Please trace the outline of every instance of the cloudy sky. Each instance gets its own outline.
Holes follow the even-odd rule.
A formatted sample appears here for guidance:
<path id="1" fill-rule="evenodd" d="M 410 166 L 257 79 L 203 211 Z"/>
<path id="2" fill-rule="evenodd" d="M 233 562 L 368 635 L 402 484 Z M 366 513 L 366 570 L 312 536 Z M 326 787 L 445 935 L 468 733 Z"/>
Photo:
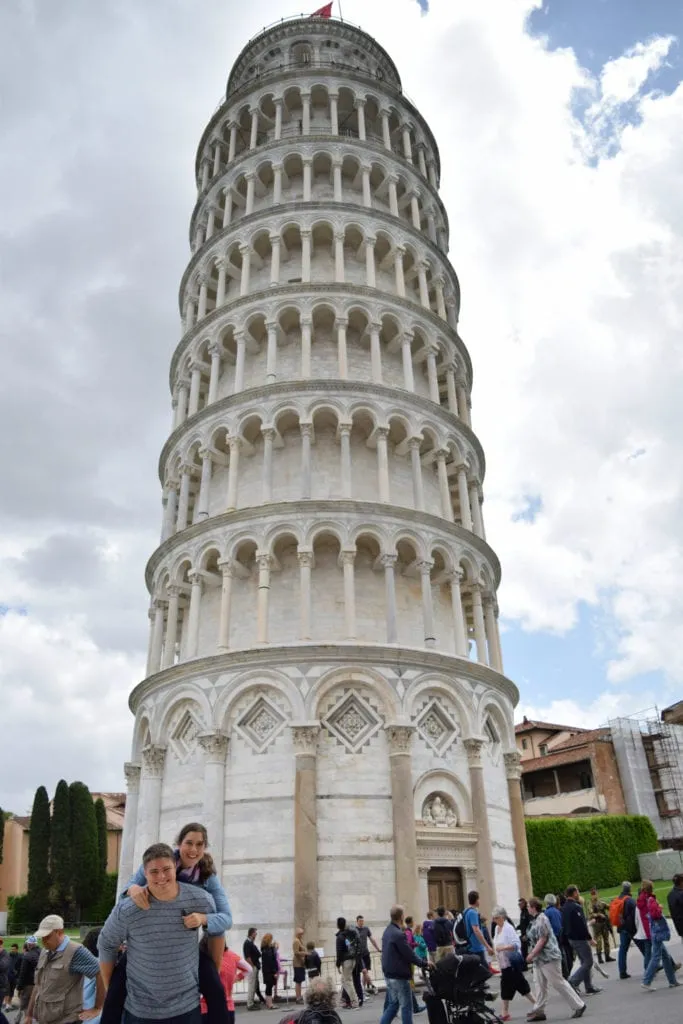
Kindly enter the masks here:
<path id="1" fill-rule="evenodd" d="M 502 559 L 505 668 L 523 692 L 519 712 L 587 725 L 680 698 L 683 667 L 682 445 L 683 423 L 683 64 L 678 38 L 683 32 L 680 4 L 669 0 L 481 0 L 343 0 L 343 16 L 372 33 L 392 53 L 410 95 L 433 126 L 442 154 L 442 191 L 451 219 L 451 254 L 463 292 L 461 328 L 475 367 L 474 423 L 488 455 L 485 510 L 488 534 Z M 0 7 L 0 332 L 4 365 L 0 380 L 0 806 L 24 813 L 37 785 L 81 777 L 94 789 L 119 789 L 132 730 L 126 695 L 142 675 L 147 637 L 146 559 L 158 541 L 161 508 L 156 459 L 170 424 L 168 361 L 178 339 L 177 286 L 188 256 L 187 225 L 194 198 L 193 165 L 197 141 L 223 90 L 231 64 L 244 42 L 264 25 L 296 11 L 275 0 L 61 0 L 6 0 Z"/>

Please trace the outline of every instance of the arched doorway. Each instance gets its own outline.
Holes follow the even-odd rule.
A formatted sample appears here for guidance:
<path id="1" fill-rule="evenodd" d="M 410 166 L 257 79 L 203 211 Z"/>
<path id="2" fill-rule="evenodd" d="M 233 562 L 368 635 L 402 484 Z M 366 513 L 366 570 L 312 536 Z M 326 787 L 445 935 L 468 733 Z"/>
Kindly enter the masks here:
<path id="1" fill-rule="evenodd" d="M 433 910 L 440 906 L 450 909 L 463 910 L 464 902 L 463 887 L 461 869 L 454 867 L 435 867 L 430 869 L 427 878 L 429 908 Z"/>

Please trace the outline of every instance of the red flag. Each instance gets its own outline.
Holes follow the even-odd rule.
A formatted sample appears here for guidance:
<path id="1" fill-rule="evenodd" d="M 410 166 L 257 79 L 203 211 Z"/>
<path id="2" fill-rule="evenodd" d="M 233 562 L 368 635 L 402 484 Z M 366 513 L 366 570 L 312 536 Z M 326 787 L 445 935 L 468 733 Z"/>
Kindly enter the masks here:
<path id="1" fill-rule="evenodd" d="M 333 3 L 331 2 L 326 4 L 311 14 L 310 17 L 331 18 L 332 14 L 332 9 Z"/>

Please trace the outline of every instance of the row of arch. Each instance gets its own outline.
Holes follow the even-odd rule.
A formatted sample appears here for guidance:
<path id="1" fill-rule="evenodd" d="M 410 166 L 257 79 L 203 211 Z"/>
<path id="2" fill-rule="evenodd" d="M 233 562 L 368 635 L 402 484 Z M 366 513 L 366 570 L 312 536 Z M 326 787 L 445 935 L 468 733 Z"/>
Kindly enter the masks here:
<path id="1" fill-rule="evenodd" d="M 332 219 L 326 214 L 293 215 L 285 211 L 266 225 L 262 224 L 236 236 L 219 236 L 199 264 L 189 266 L 181 286 L 181 306 L 186 332 L 213 311 L 236 299 L 282 285 L 354 285 L 406 299 L 455 327 L 457 322 L 456 281 L 449 266 L 431 250 L 410 237 L 387 228 L 379 221 L 371 226 L 368 222 Z"/>
<path id="2" fill-rule="evenodd" d="M 372 525 L 344 532 L 335 523 L 318 523 L 303 541 L 300 529 L 281 525 L 262 540 L 248 531 L 240 532 L 226 543 L 207 539 L 194 555 L 177 553 L 169 567 L 159 566 L 152 582 L 151 626 L 148 654 L 148 675 L 183 661 L 229 651 L 272 644 L 357 642 L 432 648 L 474 660 L 503 672 L 493 574 L 489 565 L 441 539 L 430 543 L 404 529 L 389 540 Z"/>
<path id="3" fill-rule="evenodd" d="M 252 694 L 255 699 L 268 687 L 281 696 L 287 717 L 293 722 L 315 722 L 323 716 L 330 699 L 339 688 L 366 687 L 371 691 L 381 717 L 388 722 L 413 720 L 425 699 L 441 699 L 454 706 L 462 739 L 479 738 L 487 735 L 489 722 L 505 749 L 516 751 L 511 707 L 507 699 L 494 689 L 486 688 L 476 695 L 466 682 L 453 675 L 420 669 L 400 696 L 380 671 L 369 665 L 362 668 L 328 668 L 312 684 L 304 695 L 285 672 L 266 667 L 235 673 L 212 706 L 205 689 L 191 679 L 168 689 L 159 701 L 142 700 L 136 711 L 132 748 L 132 760 L 139 761 L 143 750 L 150 745 L 165 745 L 178 710 L 188 702 L 193 703 L 203 732 L 220 733 L 233 718 L 233 710 Z"/>
<path id="4" fill-rule="evenodd" d="M 419 318 L 412 320 L 371 305 L 349 303 L 334 297 L 316 302 L 304 300 L 285 301 L 266 310 L 246 311 L 190 335 L 184 354 L 175 356 L 170 374 L 174 411 L 174 428 L 215 401 L 254 387 L 285 381 L 329 380 L 366 382 L 398 388 L 436 403 L 471 427 L 469 365 L 465 352 L 438 325 Z"/>
<path id="5" fill-rule="evenodd" d="M 243 410 L 233 419 L 217 415 L 164 452 L 161 460 L 165 510 L 162 541 L 191 524 L 240 508 L 264 506 L 276 502 L 318 500 L 350 500 L 375 502 L 427 512 L 460 525 L 484 540 L 481 480 L 484 472 L 476 453 L 458 432 L 424 420 L 410 419 L 402 412 L 381 408 L 375 403 L 358 401 L 343 409 L 337 404 L 320 401 L 307 407 L 299 400 L 282 400 L 265 414 L 259 406 Z"/>
<path id="6" fill-rule="evenodd" d="M 397 103 L 342 80 L 317 81 L 313 78 L 264 90 L 234 105 L 228 102 L 210 126 L 208 138 L 203 139 L 197 161 L 199 189 L 201 193 L 242 154 L 268 144 L 290 138 L 329 135 L 353 139 L 382 148 L 417 168 L 423 180 L 434 190 L 438 189 L 438 164 L 433 145 L 411 116 Z"/>
<path id="7" fill-rule="evenodd" d="M 360 206 L 398 218 L 424 234 L 445 252 L 448 247 L 448 222 L 443 206 L 419 180 L 413 169 L 394 167 L 388 158 L 356 151 L 352 146 L 340 144 L 318 149 L 292 143 L 285 153 L 255 154 L 230 171 L 214 179 L 202 195 L 191 220 L 192 251 L 197 251 L 219 224 L 224 228 L 237 223 L 246 215 L 289 202 L 336 202 Z"/>

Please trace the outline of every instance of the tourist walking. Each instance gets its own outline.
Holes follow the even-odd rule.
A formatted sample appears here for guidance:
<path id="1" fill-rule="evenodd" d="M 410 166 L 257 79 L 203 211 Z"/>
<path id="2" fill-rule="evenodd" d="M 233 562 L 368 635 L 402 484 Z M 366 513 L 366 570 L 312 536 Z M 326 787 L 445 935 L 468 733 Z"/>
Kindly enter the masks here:
<path id="1" fill-rule="evenodd" d="M 356 963 L 360 957 L 360 942 L 356 928 L 348 928 L 345 917 L 338 917 L 337 922 L 336 945 L 336 966 L 342 977 L 341 985 L 342 993 L 346 993 L 351 1008 L 357 1009 L 359 1005 L 359 1000 L 354 983 L 353 974 Z"/>
<path id="2" fill-rule="evenodd" d="M 527 935 L 528 929 L 531 923 L 531 916 L 529 911 L 527 898 L 520 897 L 518 901 L 519 918 L 518 929 L 521 939 L 522 953 L 525 960 L 527 955 L 529 946 Z"/>
<path id="3" fill-rule="evenodd" d="M 527 933 L 530 948 L 526 959 L 528 963 L 533 965 L 533 972 L 536 991 L 533 1010 L 527 1016 L 527 1021 L 543 1021 L 547 1019 L 545 1012 L 547 1002 L 549 985 L 556 990 L 565 1000 L 573 1010 L 572 1018 L 580 1018 L 586 1010 L 586 1004 L 582 1001 L 577 992 L 562 976 L 560 950 L 551 925 L 543 909 L 541 901 L 533 897 L 528 902 L 530 924 Z"/>
<path id="4" fill-rule="evenodd" d="M 661 964 L 667 978 L 670 988 L 679 987 L 676 977 L 674 962 L 666 946 L 666 942 L 671 938 L 669 927 L 660 905 L 653 893 L 653 885 L 651 881 L 645 879 L 642 883 L 642 891 L 646 898 L 645 905 L 646 916 L 649 922 L 651 946 L 650 956 L 643 979 L 642 988 L 649 992 L 655 990 L 652 981 Z"/>
<path id="5" fill-rule="evenodd" d="M 493 908 L 492 917 L 495 927 L 493 945 L 500 970 L 502 1011 L 500 1018 L 503 1022 L 512 1020 L 509 1012 L 510 1004 L 516 992 L 535 1005 L 529 984 L 524 974 L 525 965 L 521 952 L 521 940 L 515 928 L 510 922 L 505 907 L 498 906 Z"/>
<path id="6" fill-rule="evenodd" d="M 10 963 L 8 974 L 8 986 L 6 1000 L 7 1009 L 11 1007 L 21 964 L 22 957 L 17 943 L 12 943 L 9 953 Z"/>
<path id="7" fill-rule="evenodd" d="M 322 963 L 313 941 L 309 941 L 306 945 L 306 953 L 305 964 L 309 981 L 313 979 L 321 976 Z"/>
<path id="8" fill-rule="evenodd" d="M 83 1012 L 80 1016 L 81 1021 L 86 1020 L 93 1024 L 99 1024 L 101 1016 L 101 1007 L 103 1003 L 103 998 L 99 998 L 100 1009 L 98 1009 L 98 986 L 97 979 L 84 977 L 83 982 Z M 87 932 L 82 941 L 83 946 L 95 957 L 99 957 L 98 942 L 102 927 L 94 927 Z M 103 995 L 103 984 L 102 986 L 102 997 Z"/>
<path id="9" fill-rule="evenodd" d="M 293 974 L 295 986 L 295 1002 L 298 1004 L 303 1004 L 302 991 L 302 985 L 306 976 L 305 966 L 306 948 L 303 942 L 304 929 L 301 927 L 296 927 L 293 943 Z"/>
<path id="10" fill-rule="evenodd" d="M 100 969 L 106 986 L 111 980 L 120 946 L 125 944 L 127 952 L 125 1012 L 123 1019 L 126 1024 L 142 1024 L 146 1021 L 167 1022 L 174 1018 L 173 1024 L 200 1024 L 198 926 L 217 910 L 213 898 L 201 885 L 178 881 L 176 853 L 168 844 L 156 843 L 149 847 L 142 856 L 148 907 L 140 908 L 131 897 L 120 900 L 107 918 L 99 937 Z M 221 985 L 223 1015 L 227 1020 L 227 1009 Z"/>
<path id="11" fill-rule="evenodd" d="M 604 962 L 612 962 L 614 958 L 610 956 L 610 938 L 614 939 L 610 922 L 608 904 L 600 898 L 597 888 L 593 887 L 590 891 L 587 913 L 593 937 L 595 941 L 598 963 L 603 964 L 603 948 L 604 950 Z"/>
<path id="12" fill-rule="evenodd" d="M 574 952 L 581 962 L 567 981 L 576 989 L 583 982 L 587 994 L 596 994 L 602 990 L 592 983 L 592 973 L 593 962 L 592 947 L 596 944 L 589 933 L 583 910 L 579 900 L 578 888 L 572 885 L 567 888 L 565 904 L 562 911 L 564 934 L 568 939 Z"/>
<path id="13" fill-rule="evenodd" d="M 226 943 L 224 950 L 219 974 L 225 995 L 229 1024 L 234 1024 L 235 1018 L 235 1006 L 232 994 L 235 980 L 247 977 L 253 972 L 253 968 L 237 953 L 229 949 Z M 202 1015 L 202 1024 L 207 1021 L 208 1013 L 208 1006 L 203 995 L 200 1001 L 200 1007 Z M 200 951 L 208 954 L 208 946 L 209 940 L 208 935 L 204 935 L 199 945 Z"/>
<path id="14" fill-rule="evenodd" d="M 265 990 L 265 1002 L 267 1010 L 273 1009 L 273 994 L 278 972 L 277 956 L 272 933 L 266 932 L 261 941 L 261 966 Z"/>
<path id="15" fill-rule="evenodd" d="M 645 971 L 649 963 L 651 952 L 650 924 L 647 912 L 647 902 L 648 896 L 644 891 L 641 883 L 636 903 L 635 919 L 636 923 L 636 932 L 634 938 L 634 942 L 643 957 L 643 965 Z"/>
<path id="16" fill-rule="evenodd" d="M 463 916 L 467 940 L 467 946 L 468 952 L 478 956 L 484 966 L 488 967 L 486 952 L 493 956 L 494 950 L 483 931 L 479 911 L 479 892 L 473 889 L 468 895 L 468 907 Z"/>
<path id="17" fill-rule="evenodd" d="M 11 964 L 9 953 L 4 946 L 4 941 L 0 936 L 0 1006 L 5 1005 L 7 995 L 9 991 L 9 979 Z"/>
<path id="18" fill-rule="evenodd" d="M 620 896 L 612 900 L 609 907 L 609 916 L 610 924 L 617 929 L 619 937 L 619 947 L 617 957 L 619 978 L 626 981 L 630 976 L 627 970 L 627 955 L 629 947 L 637 932 L 636 913 L 636 903 L 632 895 L 632 887 L 630 881 L 623 881 Z"/>
<path id="19" fill-rule="evenodd" d="M 366 991 L 371 994 L 375 994 L 377 990 L 373 982 L 371 973 L 372 965 L 371 955 L 369 945 L 371 943 L 375 950 L 379 953 L 379 947 L 373 937 L 370 928 L 366 926 L 363 915 L 358 915 L 356 919 L 356 929 L 358 933 L 360 944 L 363 986 Z"/>
<path id="20" fill-rule="evenodd" d="M 683 938 L 683 873 L 678 873 L 673 876 L 673 889 L 668 893 L 667 900 L 670 916 L 678 934 Z"/>
<path id="21" fill-rule="evenodd" d="M 40 954 L 36 937 L 32 935 L 27 937 L 24 947 L 21 965 L 17 982 L 20 1009 L 25 1015 L 33 990 L 36 970 Z"/>
<path id="22" fill-rule="evenodd" d="M 429 960 L 429 951 L 423 933 L 423 925 L 418 923 L 415 926 L 413 934 L 414 938 L 414 948 L 419 956 L 426 960 Z"/>
<path id="23" fill-rule="evenodd" d="M 261 953 L 256 943 L 258 931 L 254 926 L 248 929 L 247 937 L 243 945 L 243 959 L 252 967 L 252 971 L 249 975 L 247 985 L 247 1010 L 256 1010 L 255 997 L 261 1004 L 266 1003 L 260 991 L 259 982 L 259 972 L 261 964 Z"/>
<path id="24" fill-rule="evenodd" d="M 431 962 L 435 962 L 435 957 L 437 945 L 434 935 L 434 920 L 435 916 L 434 911 L 429 910 L 424 921 L 422 926 L 424 939 L 426 945 L 429 953 L 429 958 Z"/>
<path id="25" fill-rule="evenodd" d="M 390 922 L 382 935 L 382 968 L 386 983 L 386 996 L 384 1010 L 379 1024 L 390 1024 L 401 1010 L 401 1024 L 412 1024 L 413 1014 L 411 980 L 412 964 L 424 969 L 429 966 L 428 961 L 419 956 L 409 945 L 404 930 L 404 908 L 400 905 L 393 905 L 390 911 Z"/>
<path id="26" fill-rule="evenodd" d="M 453 940 L 454 922 L 446 917 L 445 907 L 439 906 L 436 912 L 436 917 L 433 922 L 433 936 L 436 947 L 434 961 L 438 962 L 446 955 L 453 952 Z"/>
<path id="27" fill-rule="evenodd" d="M 82 945 L 74 942 L 65 935 L 63 919 L 57 915 L 49 915 L 41 921 L 35 934 L 37 939 L 41 940 L 42 948 L 35 973 L 34 986 L 25 1015 L 27 1023 L 33 1020 L 53 1024 L 66 1024 L 77 1021 L 83 1012 L 83 978 L 96 979 L 97 995 L 95 1012 L 99 1013 L 103 1003 L 106 978 L 96 957 Z"/>

